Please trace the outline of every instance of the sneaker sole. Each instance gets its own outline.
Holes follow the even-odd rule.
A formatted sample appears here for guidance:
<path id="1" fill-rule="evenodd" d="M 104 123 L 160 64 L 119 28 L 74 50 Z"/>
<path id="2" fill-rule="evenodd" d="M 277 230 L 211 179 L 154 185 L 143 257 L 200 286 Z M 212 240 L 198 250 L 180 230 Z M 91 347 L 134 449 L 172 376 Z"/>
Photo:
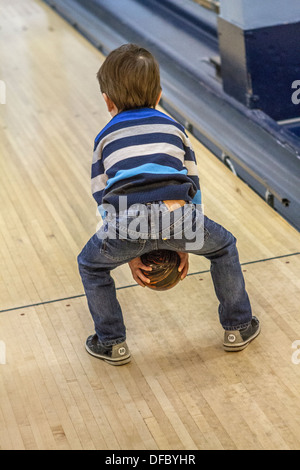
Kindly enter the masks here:
<path id="1" fill-rule="evenodd" d="M 88 353 L 94 357 L 98 358 L 111 365 L 117 366 L 122 365 L 124 365 L 130 362 L 131 361 L 131 357 L 130 355 L 123 358 L 110 359 L 105 356 L 98 355 L 96 354 L 91 350 L 89 348 L 86 344 L 85 347 L 85 348 Z"/>
<path id="2" fill-rule="evenodd" d="M 256 333 L 250 338 L 246 341 L 242 343 L 239 343 L 233 346 L 229 346 L 228 344 L 223 343 L 224 350 L 228 352 L 236 352 L 241 351 L 247 347 L 260 333 L 261 331 L 260 325 Z"/>

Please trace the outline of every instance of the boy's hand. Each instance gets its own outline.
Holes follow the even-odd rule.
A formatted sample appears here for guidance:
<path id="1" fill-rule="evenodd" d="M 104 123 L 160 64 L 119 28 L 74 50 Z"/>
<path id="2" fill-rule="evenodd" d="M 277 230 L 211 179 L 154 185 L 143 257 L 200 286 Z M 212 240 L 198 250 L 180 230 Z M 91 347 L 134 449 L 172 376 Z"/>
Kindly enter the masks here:
<path id="1" fill-rule="evenodd" d="M 143 264 L 140 257 L 137 257 L 128 263 L 132 273 L 133 278 L 140 286 L 145 287 L 145 284 L 150 282 L 150 280 L 145 276 L 141 270 L 142 269 L 146 271 L 150 271 L 153 269 L 152 268 Z"/>
<path id="2" fill-rule="evenodd" d="M 181 272 L 181 280 L 183 280 L 187 275 L 189 267 L 189 254 L 185 252 L 177 252 L 179 256 L 181 261 L 179 266 L 178 271 Z"/>
<path id="3" fill-rule="evenodd" d="M 145 284 L 151 281 L 145 276 L 141 270 L 150 271 L 152 270 L 152 268 L 143 264 L 139 256 L 128 263 L 132 274 L 133 278 L 140 286 L 145 287 Z M 181 281 L 185 278 L 188 272 L 189 266 L 189 257 L 188 253 L 182 252 L 178 252 L 181 261 L 178 270 L 181 274 Z"/>

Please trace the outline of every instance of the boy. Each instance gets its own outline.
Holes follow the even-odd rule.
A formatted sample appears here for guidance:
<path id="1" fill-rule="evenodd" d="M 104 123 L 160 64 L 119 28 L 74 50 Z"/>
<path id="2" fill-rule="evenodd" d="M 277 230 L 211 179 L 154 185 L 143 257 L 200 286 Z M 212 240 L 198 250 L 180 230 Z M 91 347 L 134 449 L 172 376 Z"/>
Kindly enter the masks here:
<path id="1" fill-rule="evenodd" d="M 85 347 L 89 353 L 113 365 L 121 365 L 130 362 L 130 354 L 126 341 L 126 332 L 121 309 L 116 297 L 116 290 L 110 271 L 121 264 L 129 263 L 134 279 L 141 285 L 148 281 L 140 269 L 150 269 L 142 265 L 140 255 L 156 249 L 166 249 L 177 251 L 181 259 L 179 269 L 182 279 L 186 276 L 188 268 L 188 252 L 204 256 L 211 261 L 211 273 L 219 305 L 220 322 L 225 331 L 224 350 L 237 351 L 244 349 L 260 332 L 259 321 L 252 314 L 236 247 L 236 240 L 231 233 L 205 216 L 201 218 L 201 195 L 196 161 L 192 147 L 183 127 L 165 114 L 155 110 L 161 95 L 159 67 L 153 56 L 146 50 L 134 44 L 126 44 L 111 52 L 102 65 L 97 75 L 103 97 L 112 119 L 96 138 L 92 167 L 92 192 L 100 210 L 104 215 L 104 224 L 86 245 L 78 257 L 79 268 L 89 307 L 95 326 L 95 334 L 88 337 Z M 195 243 L 190 243 L 192 232 Z"/>

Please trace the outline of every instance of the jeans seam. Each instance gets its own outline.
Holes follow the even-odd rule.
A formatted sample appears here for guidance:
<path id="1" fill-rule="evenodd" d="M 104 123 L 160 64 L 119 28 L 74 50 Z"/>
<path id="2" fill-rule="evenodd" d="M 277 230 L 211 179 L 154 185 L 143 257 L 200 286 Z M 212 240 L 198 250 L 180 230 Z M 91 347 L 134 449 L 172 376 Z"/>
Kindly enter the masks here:
<path id="1" fill-rule="evenodd" d="M 128 259 L 132 259 L 132 256 L 125 258 L 121 257 L 115 257 L 110 255 L 105 252 L 105 248 L 107 244 L 108 239 L 104 239 L 102 245 L 99 252 L 109 259 L 113 261 L 122 262 L 123 260 L 125 264 L 126 263 Z M 143 242 L 139 242 L 139 248 L 137 252 L 135 253 L 134 257 L 139 257 L 139 256 L 143 251 L 147 240 L 143 240 Z M 104 248 L 103 246 L 104 244 Z"/>

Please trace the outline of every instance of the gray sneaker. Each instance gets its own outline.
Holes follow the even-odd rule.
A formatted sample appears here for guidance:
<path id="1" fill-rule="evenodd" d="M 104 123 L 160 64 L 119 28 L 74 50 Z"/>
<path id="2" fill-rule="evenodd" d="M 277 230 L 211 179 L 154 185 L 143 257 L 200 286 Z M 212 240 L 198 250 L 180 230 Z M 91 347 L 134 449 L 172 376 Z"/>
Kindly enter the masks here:
<path id="1" fill-rule="evenodd" d="M 88 337 L 85 345 L 87 352 L 93 356 L 103 360 L 108 363 L 112 365 L 122 365 L 126 364 L 131 361 L 131 357 L 126 341 L 115 345 L 108 346 L 104 346 L 99 343 L 98 338 L 96 334 Z"/>
<path id="2" fill-rule="evenodd" d="M 225 351 L 240 351 L 246 348 L 249 344 L 252 341 L 259 335 L 260 331 L 260 325 L 259 320 L 255 317 L 253 317 L 251 322 L 249 326 L 243 329 L 239 330 L 229 331 L 225 331 L 224 337 L 224 341 L 223 345 Z"/>

